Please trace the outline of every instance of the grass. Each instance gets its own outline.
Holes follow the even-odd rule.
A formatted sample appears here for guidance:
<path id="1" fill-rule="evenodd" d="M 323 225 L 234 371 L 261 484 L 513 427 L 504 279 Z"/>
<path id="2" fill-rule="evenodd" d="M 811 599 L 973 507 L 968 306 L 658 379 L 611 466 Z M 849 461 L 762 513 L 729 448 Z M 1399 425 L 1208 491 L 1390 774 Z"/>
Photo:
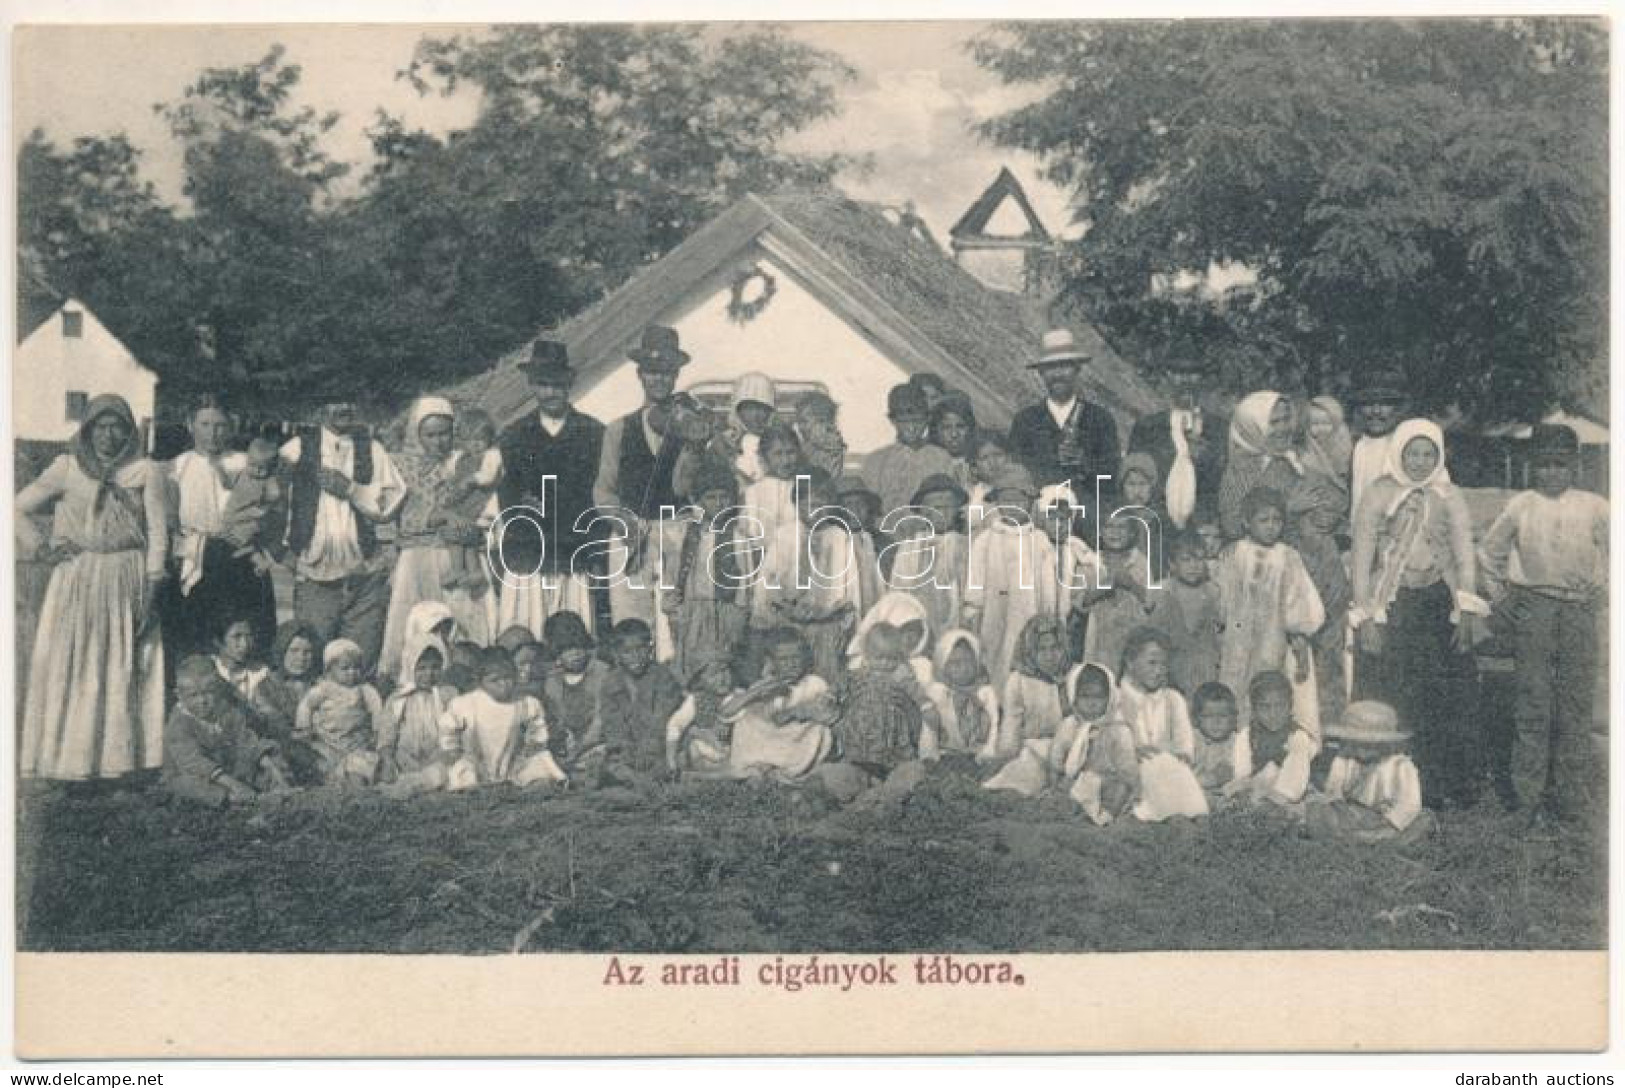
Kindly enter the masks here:
<path id="1" fill-rule="evenodd" d="M 1222 812 L 1199 824 L 1090 827 L 1064 799 L 1022 800 L 947 775 L 931 778 L 904 803 L 885 809 L 839 809 L 821 792 L 759 784 L 683 784 L 638 794 L 618 789 L 545 796 L 506 787 L 395 803 L 365 792 L 320 791 L 253 808 L 212 813 L 165 802 L 155 791 L 126 791 L 83 799 L 45 789 L 22 799 L 19 822 L 19 943 L 22 950 L 408 953 L 809 951 L 1087 952 L 1169 949 L 1556 949 L 1604 947 L 1606 928 L 1606 854 L 1602 827 L 1534 834 L 1490 804 L 1442 816 L 1436 834 L 1412 847 L 1364 847 L 1310 840 L 1286 814 L 1265 810 Z"/>

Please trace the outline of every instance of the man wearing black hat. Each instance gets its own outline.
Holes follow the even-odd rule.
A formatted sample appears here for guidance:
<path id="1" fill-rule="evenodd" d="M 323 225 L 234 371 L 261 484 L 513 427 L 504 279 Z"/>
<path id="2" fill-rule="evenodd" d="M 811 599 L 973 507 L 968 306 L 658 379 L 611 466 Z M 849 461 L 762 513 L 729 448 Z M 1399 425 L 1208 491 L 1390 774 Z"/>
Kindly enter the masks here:
<path id="1" fill-rule="evenodd" d="M 1357 511 L 1365 487 L 1381 477 L 1386 470 L 1389 438 L 1397 425 L 1404 418 L 1408 400 L 1402 376 L 1391 370 L 1377 372 L 1368 383 L 1353 392 L 1350 400 L 1358 412 L 1363 435 L 1354 446 L 1351 475 L 1351 511 Z"/>
<path id="2" fill-rule="evenodd" d="M 1043 381 L 1047 394 L 1045 402 L 1020 409 L 1010 425 L 1009 442 L 1012 455 L 1028 469 L 1039 487 L 1067 482 L 1085 503 L 1091 505 L 1098 485 L 1101 502 L 1110 510 L 1115 500 L 1121 454 L 1115 422 L 1106 408 L 1084 401 L 1079 389 L 1079 373 L 1091 356 L 1076 345 L 1072 332 L 1063 328 L 1045 333 L 1039 358 L 1029 365 Z"/>
<path id="3" fill-rule="evenodd" d="M 626 522 L 628 533 L 612 538 L 609 560 L 611 577 L 621 575 L 610 588 L 611 606 L 615 621 L 634 618 L 653 624 L 656 618 L 653 573 L 644 569 L 653 552 L 642 547 L 647 523 L 658 521 L 662 508 L 681 509 L 679 479 L 687 444 L 681 429 L 675 391 L 679 371 L 691 358 L 681 347 L 676 329 L 651 324 L 627 354 L 635 364 L 644 395 L 644 406 L 608 425 L 604 433 L 594 493 L 596 505 Z"/>
<path id="4" fill-rule="evenodd" d="M 547 617 L 560 610 L 575 611 L 591 627 L 596 613 L 589 590 L 589 574 L 600 572 L 587 545 L 604 534 L 577 524 L 594 503 L 593 493 L 605 426 L 570 406 L 569 396 L 575 379 L 565 343 L 543 339 L 534 343 L 528 360 L 518 367 L 529 380 L 536 410 L 507 427 L 498 442 L 504 471 L 497 492 L 503 511 L 522 511 L 502 523 L 499 573 L 504 573 L 498 600 L 497 633 L 513 625 L 524 626 L 539 638 Z"/>
<path id="5" fill-rule="evenodd" d="M 1224 471 L 1228 421 L 1201 401 L 1216 392 L 1209 381 L 1210 371 L 1197 351 L 1187 350 L 1175 354 L 1164 367 L 1161 384 L 1173 407 L 1138 419 L 1131 430 L 1127 453 L 1147 453 L 1157 466 L 1162 492 L 1174 529 L 1184 529 L 1197 511 L 1215 508 Z"/>

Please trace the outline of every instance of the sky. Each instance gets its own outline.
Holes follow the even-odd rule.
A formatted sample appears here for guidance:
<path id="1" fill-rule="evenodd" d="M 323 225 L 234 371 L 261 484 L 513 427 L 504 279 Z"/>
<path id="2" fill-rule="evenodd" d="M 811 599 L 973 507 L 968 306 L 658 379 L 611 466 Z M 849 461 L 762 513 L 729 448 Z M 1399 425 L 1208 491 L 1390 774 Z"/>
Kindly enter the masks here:
<path id="1" fill-rule="evenodd" d="M 469 123 L 479 105 L 473 93 L 421 96 L 396 75 L 409 64 L 415 43 L 427 32 L 446 34 L 456 26 L 307 26 L 23 27 L 16 34 L 13 139 L 17 145 L 37 126 L 61 146 L 76 136 L 124 132 L 143 153 L 143 171 L 171 200 L 180 198 L 180 152 L 152 106 L 177 98 L 202 68 L 250 63 L 279 41 L 303 71 L 297 102 L 342 114 L 325 144 L 331 155 L 364 168 L 371 152 L 364 133 L 380 109 L 403 118 L 410 126 L 443 132 Z M 841 54 L 858 74 L 842 93 L 840 115 L 800 134 L 792 146 L 798 150 L 871 154 L 875 167 L 867 177 L 843 176 L 838 183 L 855 198 L 900 204 L 911 199 L 939 239 L 1006 164 L 1026 188 L 1047 229 L 1064 234 L 1069 219 L 1065 194 L 1039 178 L 1038 163 L 1028 155 L 984 145 L 970 129 L 974 123 L 1023 102 L 1022 92 L 1006 87 L 972 61 L 961 44 L 986 26 L 976 22 L 917 22 L 909 23 L 799 23 L 788 30 L 794 37 Z"/>

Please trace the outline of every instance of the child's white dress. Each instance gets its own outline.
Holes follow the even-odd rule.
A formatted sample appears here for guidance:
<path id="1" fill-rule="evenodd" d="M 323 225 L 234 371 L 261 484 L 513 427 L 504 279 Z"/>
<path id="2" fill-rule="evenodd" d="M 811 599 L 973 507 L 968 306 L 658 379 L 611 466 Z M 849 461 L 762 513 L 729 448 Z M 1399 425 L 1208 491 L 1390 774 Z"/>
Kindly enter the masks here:
<path id="1" fill-rule="evenodd" d="M 1308 788 L 1312 761 L 1319 750 L 1319 745 L 1305 729 L 1299 727 L 1292 730 L 1285 744 L 1285 755 L 1278 761 L 1271 761 L 1252 769 L 1250 774 L 1239 773 L 1223 791 L 1228 795 L 1247 794 L 1255 801 L 1267 801 L 1279 804 L 1294 804 L 1303 800 Z M 1252 760 L 1250 727 L 1237 733 Z"/>
<path id="2" fill-rule="evenodd" d="M 1281 670 L 1293 686 L 1292 707 L 1294 720 L 1318 740 L 1320 733 L 1318 692 L 1311 662 L 1306 680 L 1299 683 L 1288 642 L 1288 635 L 1312 636 L 1327 619 L 1319 595 L 1298 551 L 1281 542 L 1267 548 L 1245 538 L 1233 542 L 1218 560 L 1213 579 L 1219 591 L 1221 615 L 1224 627 L 1220 643 L 1220 679 L 1236 696 L 1241 721 L 1250 721 L 1249 684 L 1260 671 Z"/>
<path id="3" fill-rule="evenodd" d="M 1153 822 L 1176 816 L 1201 816 L 1209 811 L 1206 797 L 1188 761 L 1194 759 L 1194 735 L 1184 697 L 1175 689 L 1166 686 L 1155 692 L 1145 692 L 1130 678 L 1119 685 L 1119 713 L 1132 732 L 1136 749 L 1155 748 L 1155 753 L 1140 757 L 1141 794 L 1133 813 L 1138 820 Z"/>
<path id="4" fill-rule="evenodd" d="M 1006 681 L 1001 722 L 995 752 L 1007 761 L 999 772 L 984 782 L 984 788 L 1017 792 L 1029 797 L 1036 796 L 1048 786 L 1054 769 L 1052 751 L 1056 736 L 1068 718 L 1059 683 L 1019 672 L 1012 672 Z"/>
<path id="5" fill-rule="evenodd" d="M 496 782 L 511 782 L 521 785 L 539 781 L 564 781 L 567 777 L 547 749 L 548 732 L 542 704 L 532 696 L 520 696 L 507 703 L 498 702 L 481 689 L 454 698 L 442 716 L 440 728 L 441 748 L 454 757 L 448 776 L 447 789 L 458 790 Z"/>
<path id="6" fill-rule="evenodd" d="M 734 721 L 727 767 L 740 777 L 767 774 L 786 779 L 800 778 L 829 756 L 835 735 L 824 720 L 797 720 L 779 724 L 773 720 L 774 712 L 790 708 L 812 709 L 813 704 L 829 699 L 830 689 L 826 681 L 815 673 L 808 673 L 781 695 L 746 707 Z"/>
<path id="7" fill-rule="evenodd" d="M 1051 573 L 1055 568 L 1054 550 L 1049 540 L 1029 523 L 1015 524 L 1003 518 L 994 518 L 971 540 L 969 568 L 963 596 L 964 606 L 980 610 L 977 632 L 984 648 L 984 663 L 994 686 L 1002 685 L 1010 673 L 1011 663 L 1023 629 L 1032 616 L 1064 614 L 1057 580 Z"/>

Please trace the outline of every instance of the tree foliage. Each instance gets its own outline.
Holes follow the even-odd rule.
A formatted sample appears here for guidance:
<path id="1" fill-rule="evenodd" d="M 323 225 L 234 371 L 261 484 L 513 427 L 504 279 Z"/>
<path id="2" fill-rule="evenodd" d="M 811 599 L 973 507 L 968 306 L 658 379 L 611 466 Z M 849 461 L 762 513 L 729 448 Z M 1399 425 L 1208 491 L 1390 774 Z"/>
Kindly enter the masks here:
<path id="1" fill-rule="evenodd" d="M 1606 387 L 1607 37 L 1601 22 L 1580 20 L 1324 21 L 1004 25 L 970 43 L 976 59 L 1007 82 L 1034 88 L 1037 100 L 987 122 L 985 136 L 1041 155 L 1051 178 L 1070 188 L 1088 232 L 1064 261 L 1065 290 L 1136 357 L 1154 360 L 1181 343 L 1202 343 L 1226 364 L 1232 381 L 1343 389 L 1376 363 L 1395 365 L 1426 397 L 1457 400 L 1486 419 L 1536 415 L 1560 398 L 1583 399 Z M 1257 283 L 1225 295 L 1165 288 L 1179 273 L 1202 272 L 1215 264 L 1243 264 Z"/>
<path id="2" fill-rule="evenodd" d="M 39 133 L 22 147 L 21 237 L 59 289 L 83 297 L 175 391 L 223 387 L 245 398 L 273 402 L 316 391 L 380 392 L 391 401 L 472 372 L 610 290 L 747 190 L 828 181 L 845 160 L 788 153 L 785 138 L 836 110 L 836 87 L 852 74 L 837 58 L 764 29 L 724 35 L 698 28 L 653 26 L 502 27 L 481 35 L 425 38 L 401 74 L 424 93 L 479 92 L 480 112 L 468 128 L 437 136 L 380 113 L 369 130 L 375 157 L 349 191 L 338 186 L 353 168 L 328 156 L 323 141 L 338 117 L 297 103 L 301 72 L 277 46 L 251 65 L 206 70 L 159 111 L 183 152 L 185 208 L 166 207 L 140 175 L 138 153 L 124 139 L 80 140 L 63 152 Z M 144 315 L 131 314 L 137 300 L 157 304 Z"/>

